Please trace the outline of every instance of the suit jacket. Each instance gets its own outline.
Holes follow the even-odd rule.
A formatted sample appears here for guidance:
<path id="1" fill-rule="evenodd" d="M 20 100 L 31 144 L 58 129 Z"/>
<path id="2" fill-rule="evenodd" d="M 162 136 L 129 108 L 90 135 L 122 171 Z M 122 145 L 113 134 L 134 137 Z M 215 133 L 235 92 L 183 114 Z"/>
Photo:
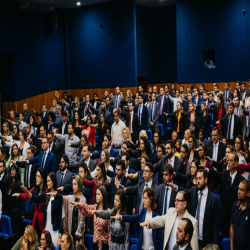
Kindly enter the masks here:
<path id="1" fill-rule="evenodd" d="M 201 104 L 203 101 L 201 97 L 199 95 L 198 98 L 198 103 L 196 103 L 195 96 L 192 97 L 192 101 L 196 106 L 196 111 L 200 113 L 201 109 Z"/>
<path id="2" fill-rule="evenodd" d="M 44 165 L 44 169 L 45 169 L 47 175 L 51 172 L 52 172 L 56 173 L 57 169 L 57 163 L 55 155 L 51 152 L 49 151 L 48 155 L 47 156 L 46 161 Z M 41 151 L 38 156 L 34 157 L 29 160 L 29 164 L 33 164 L 38 163 L 38 168 L 42 168 L 42 160 L 44 152 L 45 151 Z"/>
<path id="3" fill-rule="evenodd" d="M 24 168 L 25 169 L 24 172 L 24 183 L 25 187 L 27 187 L 29 189 L 34 187 L 36 183 L 36 177 L 35 179 L 36 172 L 38 168 L 38 164 L 36 164 L 38 163 L 32 164 L 30 176 L 30 186 L 28 186 L 29 167 L 30 164 L 28 164 L 22 161 L 16 161 L 16 163 L 20 168 Z"/>
<path id="4" fill-rule="evenodd" d="M 185 249 L 186 250 L 192 250 L 192 248 L 190 244 L 188 244 Z M 173 249 L 174 250 L 179 250 L 180 249 L 178 244 L 176 244 Z"/>
<path id="5" fill-rule="evenodd" d="M 91 111 L 95 114 L 97 115 L 97 119 L 99 122 L 100 114 L 104 112 L 105 120 L 106 122 L 110 127 L 112 118 L 111 112 L 106 109 L 107 110 L 103 110 L 99 108 L 95 109 L 94 107 L 90 107 Z"/>
<path id="6" fill-rule="evenodd" d="M 163 250 L 165 250 L 166 247 L 168 243 L 176 217 L 177 217 L 177 212 L 176 214 L 175 208 L 170 208 L 167 213 L 167 214 L 162 216 L 158 216 L 149 220 L 150 223 L 149 228 L 151 229 L 160 228 L 164 228 L 164 239 Z M 198 227 L 197 220 L 189 214 L 187 210 L 186 211 L 183 217 L 183 218 L 187 218 L 190 219 L 194 227 L 193 234 L 190 244 L 191 244 L 193 250 L 197 250 L 199 249 L 198 242 Z"/>
<path id="7" fill-rule="evenodd" d="M 147 107 L 143 104 L 143 106 L 141 116 L 141 125 L 143 130 L 147 130 L 148 126 L 148 111 Z M 134 109 L 135 112 L 138 116 L 139 122 L 139 126 L 140 124 L 139 108 L 139 105 L 136 105 Z"/>
<path id="8" fill-rule="evenodd" d="M 158 190 L 157 201 L 157 213 L 160 215 L 162 215 L 163 211 L 163 207 L 165 195 L 166 185 L 163 183 L 159 185 L 157 189 Z M 168 206 L 167 210 L 172 207 L 175 207 L 175 200 L 177 192 L 176 191 L 172 189 L 169 203 L 169 208 Z"/>
<path id="9" fill-rule="evenodd" d="M 32 133 L 29 137 L 31 140 L 32 138 L 32 143 L 29 145 L 32 145 L 36 143 L 36 136 L 33 134 Z M 27 139 L 26 141 L 28 142 Z"/>
<path id="10" fill-rule="evenodd" d="M 116 177 L 112 178 L 111 182 L 106 184 L 104 183 L 100 184 L 105 186 L 107 190 L 107 192 L 110 192 L 109 203 L 109 208 L 113 208 L 114 204 L 114 198 L 117 191 L 118 190 L 115 185 L 115 178 Z M 132 183 L 128 178 L 124 177 L 121 182 L 121 185 L 125 186 L 123 187 L 128 187 L 132 185 Z M 132 202 L 131 207 L 133 204 Z"/>
<path id="11" fill-rule="evenodd" d="M 217 155 L 217 160 L 215 161 L 221 161 L 225 156 L 226 145 L 221 142 L 219 142 L 218 152 Z M 212 160 L 213 156 L 213 141 L 209 141 L 207 142 L 208 150 L 208 155 Z"/>
<path id="12" fill-rule="evenodd" d="M 95 161 L 91 159 L 90 158 L 88 167 L 91 173 L 92 172 L 95 170 L 96 166 L 96 161 Z M 79 163 L 80 165 L 81 162 L 85 162 L 85 161 L 83 158 Z"/>
<path id="13" fill-rule="evenodd" d="M 138 116 L 134 111 L 133 114 L 132 127 L 133 133 L 136 139 L 140 138 L 139 137 L 139 121 Z M 130 119 L 130 112 L 128 111 L 127 110 L 124 114 L 124 112 L 120 114 L 124 117 L 124 118 L 126 121 L 126 127 L 130 128 L 129 127 Z"/>
<path id="14" fill-rule="evenodd" d="M 183 110 L 186 112 L 190 111 L 189 110 L 189 106 L 190 102 L 187 100 L 188 101 L 184 101 L 183 104 Z"/>
<path id="15" fill-rule="evenodd" d="M 89 109 L 87 106 L 87 110 L 85 114 L 85 109 L 86 105 L 88 105 L 85 101 L 85 103 L 77 109 L 79 110 L 77 111 L 82 112 L 81 115 L 81 117 L 84 117 L 89 114 Z"/>
<path id="16" fill-rule="evenodd" d="M 210 106 L 210 112 L 212 117 L 213 117 L 212 121 L 213 121 L 215 127 L 215 123 L 218 119 L 219 107 L 218 108 L 216 104 L 212 106 Z M 226 114 L 226 112 L 225 107 L 222 107 L 222 116 L 223 118 Z"/>
<path id="17" fill-rule="evenodd" d="M 163 169 L 164 167 L 168 162 L 167 156 L 163 155 L 158 163 L 154 164 L 154 173 L 160 172 L 159 173 L 159 184 L 163 183 Z M 174 172 L 180 173 L 185 175 L 185 170 L 183 165 L 183 161 L 177 157 L 175 155 L 174 166 L 173 165 Z"/>
<path id="18" fill-rule="evenodd" d="M 154 129 L 157 130 L 159 129 L 159 123 L 160 109 L 160 105 L 156 100 L 154 104 L 153 117 L 151 117 L 152 109 L 151 111 L 152 107 L 152 103 L 151 102 L 148 108 L 148 119 L 149 123 L 152 122 L 154 123 Z"/>
<path id="19" fill-rule="evenodd" d="M 60 124 L 54 123 L 53 122 L 53 127 L 58 128 L 58 133 L 62 135 L 62 132 L 63 122 L 58 123 Z M 68 134 L 68 126 L 69 122 L 67 121 L 65 124 L 64 130 L 64 134 Z"/>
<path id="20" fill-rule="evenodd" d="M 119 95 L 118 97 L 118 101 L 121 101 L 119 102 L 118 103 L 118 107 L 122 109 L 123 109 L 123 104 L 122 103 L 126 100 L 124 98 Z M 114 95 L 113 98 L 110 103 L 113 107 L 114 108 L 116 108 L 116 99 L 117 95 Z"/>
<path id="21" fill-rule="evenodd" d="M 233 98 L 233 94 L 231 90 L 228 90 L 227 93 L 227 98 L 234 99 Z M 225 99 L 225 103 L 224 107 L 227 107 L 228 105 L 228 101 Z M 226 91 L 223 91 L 224 99 L 225 97 L 226 99 Z"/>
<path id="22" fill-rule="evenodd" d="M 237 115 L 233 114 L 234 118 L 234 123 L 233 138 L 235 141 L 236 136 L 240 135 L 240 134 L 242 130 L 240 118 Z M 222 117 L 222 119 L 220 119 L 220 123 L 223 123 L 222 131 L 223 133 L 223 137 L 226 137 L 227 139 L 228 132 L 228 128 L 229 124 L 230 116 L 228 113 L 226 116 Z"/>
<path id="23" fill-rule="evenodd" d="M 219 240 L 220 218 L 220 210 L 219 206 L 218 197 L 213 193 L 209 190 L 208 191 L 208 192 L 205 210 L 203 222 L 203 241 L 204 245 L 211 244 L 219 244 Z M 190 198 L 190 206 L 189 211 L 192 216 L 195 217 L 196 215 L 198 203 L 198 189 L 195 185 L 190 189 L 184 189 L 180 187 L 179 190 L 185 190 L 188 194 Z"/>
<path id="24" fill-rule="evenodd" d="M 34 112 L 35 115 L 37 116 L 41 116 L 42 118 L 42 123 L 45 125 L 47 125 L 48 121 L 48 113 L 46 112 L 44 116 L 43 113 Z"/>
<path id="25" fill-rule="evenodd" d="M 60 163 L 61 158 L 62 154 L 62 151 L 61 153 L 62 149 L 62 145 L 58 140 L 54 140 L 53 143 L 51 151 L 55 156 L 57 161 L 58 166 Z"/>
<path id="26" fill-rule="evenodd" d="M 178 124 L 178 120 L 176 114 L 176 112 L 175 112 L 171 114 L 168 114 L 168 117 L 171 118 L 172 118 L 172 122 L 173 130 L 176 131 L 177 131 Z M 179 132 L 184 132 L 185 130 L 186 117 L 185 116 L 182 112 L 181 115 L 181 117 L 179 123 Z"/>
<path id="27" fill-rule="evenodd" d="M 134 203 L 136 209 L 136 213 L 139 213 L 141 209 L 141 207 L 140 206 L 142 197 L 145 184 L 145 183 L 144 179 L 137 184 L 138 185 L 128 187 L 126 190 L 126 194 L 129 195 L 136 195 L 136 199 L 137 201 L 135 205 Z M 156 197 L 157 195 L 157 187 L 153 180 L 152 187 L 155 192 Z"/>
<path id="28" fill-rule="evenodd" d="M 131 216 L 129 215 L 124 215 L 122 216 L 122 220 L 123 222 L 136 223 L 140 223 L 144 222 L 146 217 L 146 213 L 147 213 L 145 208 L 144 208 L 140 210 L 140 213 Z M 162 232 L 163 232 L 161 228 L 157 229 L 153 229 L 152 231 L 152 235 L 154 247 L 155 250 L 162 250 L 163 248 L 163 237 Z M 143 227 L 140 227 L 139 240 L 137 244 L 137 250 L 141 250 L 142 249 L 143 241 Z M 152 211 L 152 218 L 153 218 L 159 215 L 154 211 Z"/>
<path id="29" fill-rule="evenodd" d="M 64 186 L 64 190 L 60 192 L 63 195 L 68 195 L 73 191 L 72 186 L 72 176 L 73 176 L 72 172 L 70 172 L 67 168 L 67 170 L 64 177 L 61 185 L 60 186 L 61 176 L 61 170 L 59 170 L 56 172 L 57 186 L 58 187 Z"/>
<path id="30" fill-rule="evenodd" d="M 164 113 L 169 113 L 170 111 L 170 103 L 172 102 L 170 102 L 168 97 L 164 96 L 162 111 L 162 112 L 162 116 L 163 114 L 165 119 L 165 115 L 163 113 L 166 112 Z M 159 95 L 156 100 L 159 104 L 159 111 L 160 113 L 161 100 L 161 96 Z"/>

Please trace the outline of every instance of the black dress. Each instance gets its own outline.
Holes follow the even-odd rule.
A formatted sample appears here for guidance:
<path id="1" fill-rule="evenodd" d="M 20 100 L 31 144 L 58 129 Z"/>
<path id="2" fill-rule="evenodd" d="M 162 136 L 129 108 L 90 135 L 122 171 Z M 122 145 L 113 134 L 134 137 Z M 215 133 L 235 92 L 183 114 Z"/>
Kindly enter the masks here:
<path id="1" fill-rule="evenodd" d="M 97 130 L 98 139 L 98 143 L 97 147 L 96 147 L 98 151 L 101 150 L 103 141 L 104 141 L 104 136 L 107 132 L 108 126 L 106 124 L 102 127 L 100 123 Z"/>

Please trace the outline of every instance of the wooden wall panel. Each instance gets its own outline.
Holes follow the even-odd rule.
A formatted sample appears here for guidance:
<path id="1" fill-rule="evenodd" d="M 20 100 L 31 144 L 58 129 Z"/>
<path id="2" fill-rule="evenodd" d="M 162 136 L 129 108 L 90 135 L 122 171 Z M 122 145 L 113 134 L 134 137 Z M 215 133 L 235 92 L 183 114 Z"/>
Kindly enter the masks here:
<path id="1" fill-rule="evenodd" d="M 115 88 L 104 88 L 102 89 L 79 89 L 61 90 L 57 90 L 61 98 L 56 98 L 55 95 L 55 91 L 52 91 L 32 97 L 15 102 L 3 102 L 3 117 L 8 117 L 8 111 L 13 110 L 17 112 L 22 112 L 22 107 L 25 102 L 28 104 L 29 110 L 34 109 L 38 112 L 41 112 L 42 106 L 44 103 L 48 105 L 48 110 L 52 105 L 52 101 L 55 97 L 58 101 L 61 100 L 64 91 L 68 92 L 68 94 L 73 96 L 73 97 L 77 96 L 80 98 L 86 95 L 86 94 L 90 94 L 91 99 L 95 91 L 101 99 L 105 90 L 109 93 L 113 92 L 115 95 Z M 136 94 L 139 88 L 135 87 L 123 87 L 125 88 L 120 88 L 124 95 L 126 94 L 126 90 L 129 89 L 131 90 L 132 94 Z M 155 84 L 149 84 L 148 87 L 156 86 L 159 94 L 161 84 L 162 85 L 166 85 L 171 86 L 171 83 L 159 83 Z M 208 92 L 213 90 L 213 83 L 205 83 L 205 88 Z M 224 89 L 224 82 L 216 83 L 222 92 Z M 190 88 L 193 84 L 188 84 L 183 84 L 185 93 L 188 86 Z M 230 82 L 230 86 L 233 91 L 235 88 L 235 82 Z M 179 89 L 181 87 L 175 82 L 175 87 Z M 195 84 L 198 88 L 199 88 L 201 84 Z M 248 89 L 248 83 L 246 80 L 245 82 Z"/>

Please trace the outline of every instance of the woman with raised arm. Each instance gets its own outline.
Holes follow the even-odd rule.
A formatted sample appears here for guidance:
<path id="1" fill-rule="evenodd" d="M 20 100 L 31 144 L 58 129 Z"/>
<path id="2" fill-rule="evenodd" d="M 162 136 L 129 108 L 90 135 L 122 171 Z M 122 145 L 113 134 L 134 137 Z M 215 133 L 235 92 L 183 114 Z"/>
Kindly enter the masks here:
<path id="1" fill-rule="evenodd" d="M 32 202 L 39 203 L 43 203 L 44 205 L 44 213 L 43 226 L 45 226 L 45 230 L 49 231 L 51 233 L 52 239 L 53 242 L 56 247 L 58 246 L 58 241 L 59 229 L 61 232 L 62 211 L 62 203 L 54 198 L 55 197 L 46 196 L 46 192 L 39 195 L 34 195 L 28 191 L 26 187 L 22 186 L 22 190 L 26 193 L 28 197 Z M 47 191 L 52 193 L 56 192 L 57 188 L 57 182 L 55 173 L 51 172 L 50 172 L 47 177 Z"/>
<path id="2" fill-rule="evenodd" d="M 91 115 L 89 115 L 87 116 L 86 125 L 79 125 L 79 127 L 82 131 L 81 130 L 81 134 L 86 134 L 89 142 L 92 143 L 92 144 L 95 149 L 96 145 L 96 129 L 90 126 L 92 123 L 93 125 L 93 119 Z"/>
<path id="3" fill-rule="evenodd" d="M 153 140 L 152 144 L 154 149 L 153 156 L 156 157 L 157 155 L 157 150 L 160 144 L 161 146 L 162 144 L 162 140 L 160 131 L 155 131 L 153 136 Z"/>
<path id="4" fill-rule="evenodd" d="M 110 222 L 110 229 L 111 237 L 110 246 L 110 250 L 129 250 L 130 246 L 129 245 L 129 224 L 127 223 L 112 219 L 111 220 L 112 216 L 125 215 L 127 214 L 126 203 L 126 195 L 124 191 L 120 189 L 119 189 L 115 195 L 114 202 L 114 208 L 110 210 L 90 210 L 88 211 L 94 215 L 94 214 L 98 217 L 105 219 L 111 219 Z"/>
<path id="5" fill-rule="evenodd" d="M 97 210 L 101 211 L 109 209 L 108 208 L 108 204 L 107 191 L 105 187 L 101 185 L 96 188 L 96 204 L 92 205 L 88 205 L 84 203 L 71 202 L 71 204 L 78 207 L 83 215 L 87 217 L 94 217 L 93 223 L 94 227 L 93 240 L 93 250 L 108 250 L 109 248 L 110 236 L 110 231 L 109 227 L 110 221 L 108 220 L 103 219 L 94 215 L 88 210 Z"/>
<path id="6" fill-rule="evenodd" d="M 18 148 L 18 145 L 15 143 L 14 143 L 11 148 L 11 153 L 9 158 L 7 162 L 6 163 L 6 167 L 8 168 L 12 166 L 12 162 L 15 161 L 22 161 L 23 159 L 23 157 L 22 157 Z M 20 174 L 21 176 L 21 171 Z M 21 179 L 22 181 L 22 178 Z"/>
<path id="7" fill-rule="evenodd" d="M 139 214 L 133 215 L 121 215 L 111 216 L 111 219 L 122 220 L 120 221 L 131 223 L 141 223 L 150 219 L 159 215 L 155 212 L 157 206 L 155 193 L 153 188 L 146 187 L 143 192 L 143 202 L 144 208 L 142 208 Z M 142 250 L 140 249 L 149 250 L 162 250 L 163 246 L 163 239 L 162 230 L 161 228 L 157 229 L 148 229 L 145 227 L 140 227 L 139 240 L 137 246 L 137 250 Z"/>
<path id="8" fill-rule="evenodd" d="M 32 225 L 36 230 L 38 235 L 38 239 L 40 239 L 41 235 L 41 233 L 44 229 L 45 227 L 43 223 L 44 217 L 44 204 L 42 203 L 34 203 L 34 211 L 33 216 Z M 41 195 L 41 194 L 46 192 L 46 171 L 43 169 L 41 168 L 37 170 L 36 175 L 36 184 L 37 185 L 28 191 L 34 195 Z M 11 196 L 19 198 L 20 199 L 28 200 L 29 198 L 27 194 L 25 193 L 15 193 Z"/>
<path id="9" fill-rule="evenodd" d="M 59 193 L 58 195 L 56 191 L 52 192 L 46 194 L 52 196 L 53 196 L 63 204 L 62 226 L 64 232 L 70 232 L 73 237 L 74 241 L 76 244 L 85 242 L 84 241 L 85 223 L 85 216 L 81 213 L 77 211 L 79 210 L 75 207 L 72 207 L 71 203 L 74 202 L 79 202 L 82 204 L 86 204 L 86 200 L 84 196 L 82 194 L 83 183 L 81 177 L 78 175 L 74 176 L 73 175 L 72 187 L 73 191 L 73 195 L 68 195 L 64 196 L 60 194 Z"/>

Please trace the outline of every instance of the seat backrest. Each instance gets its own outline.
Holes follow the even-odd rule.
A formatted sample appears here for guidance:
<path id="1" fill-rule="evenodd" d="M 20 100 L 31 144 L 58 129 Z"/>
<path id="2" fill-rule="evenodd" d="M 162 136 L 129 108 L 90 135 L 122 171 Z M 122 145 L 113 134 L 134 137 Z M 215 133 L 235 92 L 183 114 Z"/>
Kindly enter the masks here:
<path id="1" fill-rule="evenodd" d="M 130 250 L 136 250 L 137 249 L 137 245 L 135 244 L 131 245 L 131 246 Z"/>
<path id="2" fill-rule="evenodd" d="M 151 142 L 152 142 L 152 131 L 151 130 L 147 130 L 146 132 L 148 137 L 148 141 Z"/>
<path id="3" fill-rule="evenodd" d="M 224 238 L 222 241 L 222 250 L 230 250 L 230 238 Z"/>
<path id="4" fill-rule="evenodd" d="M 12 232 L 12 228 L 11 221 L 10 217 L 6 215 L 1 215 L 1 225 L 2 233 L 8 234 L 10 237 L 13 233 Z"/>

